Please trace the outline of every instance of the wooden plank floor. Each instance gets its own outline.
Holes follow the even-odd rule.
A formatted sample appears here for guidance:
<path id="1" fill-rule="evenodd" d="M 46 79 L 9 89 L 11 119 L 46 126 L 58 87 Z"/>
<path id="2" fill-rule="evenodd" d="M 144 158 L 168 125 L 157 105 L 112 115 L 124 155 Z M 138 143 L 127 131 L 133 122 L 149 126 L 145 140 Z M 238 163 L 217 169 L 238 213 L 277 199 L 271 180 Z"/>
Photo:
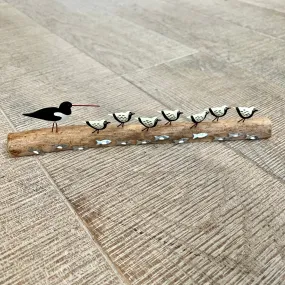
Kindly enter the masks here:
<path id="1" fill-rule="evenodd" d="M 0 253 L 0 285 L 21 284 L 92 285 L 119 284 L 136 285 L 192 284 L 197 285 L 285 285 L 285 80 L 285 5 L 282 0 L 267 1 L 263 0 L 177 0 L 96 0 L 0 0 L 0 99 L 0 136 L 2 148 L 0 159 Z M 82 103 L 100 103 L 101 109 L 76 108 L 68 124 L 81 124 L 87 120 L 105 118 L 108 113 L 120 110 L 130 110 L 140 115 L 154 115 L 163 108 L 179 108 L 187 115 L 207 107 L 226 104 L 231 106 L 254 105 L 260 110 L 259 114 L 270 117 L 273 122 L 273 137 L 267 141 L 214 143 L 113 148 L 72 152 L 52 153 L 44 156 L 15 159 L 8 158 L 5 148 L 7 132 L 46 127 L 47 123 L 23 117 L 21 113 L 56 104 L 66 100 Z M 229 116 L 236 117 L 235 111 L 230 111 Z"/>

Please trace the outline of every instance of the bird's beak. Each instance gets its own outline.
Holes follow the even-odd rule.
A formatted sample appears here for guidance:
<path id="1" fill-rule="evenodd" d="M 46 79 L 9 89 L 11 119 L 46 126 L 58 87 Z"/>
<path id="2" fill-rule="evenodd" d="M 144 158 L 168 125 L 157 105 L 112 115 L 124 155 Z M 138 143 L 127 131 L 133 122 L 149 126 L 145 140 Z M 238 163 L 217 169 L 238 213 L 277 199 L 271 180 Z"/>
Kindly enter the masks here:
<path id="1" fill-rule="evenodd" d="M 181 114 L 183 114 L 183 112 L 178 112 Z"/>
<path id="2" fill-rule="evenodd" d="M 131 112 L 131 115 L 135 115 L 135 113 Z"/>
<path id="3" fill-rule="evenodd" d="M 227 109 L 231 109 L 231 107 L 227 107 Z"/>
<path id="4" fill-rule="evenodd" d="M 84 106 L 97 107 L 101 107 L 99 105 L 95 104 L 72 104 L 72 106 Z"/>
<path id="5" fill-rule="evenodd" d="M 254 111 L 258 111 L 258 109 L 254 109 Z"/>
<path id="6" fill-rule="evenodd" d="M 161 119 L 157 119 L 157 121 L 163 121 Z"/>
<path id="7" fill-rule="evenodd" d="M 107 122 L 107 124 L 110 124 L 112 122 Z"/>

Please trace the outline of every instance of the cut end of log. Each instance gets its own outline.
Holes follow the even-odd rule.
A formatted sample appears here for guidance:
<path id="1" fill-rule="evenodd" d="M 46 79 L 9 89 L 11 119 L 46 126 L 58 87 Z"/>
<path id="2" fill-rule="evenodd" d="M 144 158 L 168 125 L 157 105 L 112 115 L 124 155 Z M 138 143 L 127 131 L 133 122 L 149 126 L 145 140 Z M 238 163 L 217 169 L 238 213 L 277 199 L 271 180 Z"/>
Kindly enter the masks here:
<path id="1" fill-rule="evenodd" d="M 257 117 L 238 123 L 236 119 L 221 120 L 218 122 L 205 122 L 201 123 L 195 128 L 191 128 L 193 124 L 189 122 L 175 122 L 170 126 L 160 125 L 147 131 L 142 131 L 142 125 L 134 124 L 125 125 L 124 128 L 118 128 L 114 125 L 109 126 L 98 134 L 92 132 L 94 130 L 87 126 L 61 126 L 58 133 L 52 133 L 50 128 L 46 129 L 31 130 L 27 131 L 8 134 L 7 143 L 7 150 L 12 157 L 35 155 L 51 152 L 57 152 L 67 150 L 75 150 L 79 151 L 91 148 L 102 148 L 110 146 L 121 146 L 136 145 L 159 144 L 169 143 L 180 144 L 194 142 L 210 142 L 215 141 L 220 142 L 240 140 L 253 140 L 266 139 L 271 137 L 272 127 L 271 121 L 267 118 L 259 118 Z"/>

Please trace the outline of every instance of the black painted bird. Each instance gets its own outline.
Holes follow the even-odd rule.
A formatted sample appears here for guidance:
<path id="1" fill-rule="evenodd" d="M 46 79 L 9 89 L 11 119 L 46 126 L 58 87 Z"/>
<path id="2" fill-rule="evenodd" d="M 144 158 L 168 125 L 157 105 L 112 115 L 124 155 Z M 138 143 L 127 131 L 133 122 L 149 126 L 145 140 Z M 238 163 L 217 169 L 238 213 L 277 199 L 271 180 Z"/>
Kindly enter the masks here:
<path id="1" fill-rule="evenodd" d="M 206 108 L 203 112 L 189 116 L 187 118 L 192 120 L 192 121 L 194 124 L 190 129 L 194 127 L 198 127 L 196 126 L 203 121 L 209 113 L 209 110 L 207 109 Z"/>
<path id="2" fill-rule="evenodd" d="M 114 117 L 114 119 L 120 123 L 117 127 L 121 127 L 120 126 L 124 127 L 124 124 L 130 121 L 132 117 L 135 113 L 128 111 L 127 112 L 123 112 L 110 114 L 109 115 Z"/>
<path id="3" fill-rule="evenodd" d="M 97 132 L 98 135 L 99 131 L 105 129 L 110 122 L 109 122 L 106 120 L 99 120 L 97 121 L 86 121 L 86 124 L 95 130 L 91 133 Z"/>
<path id="4" fill-rule="evenodd" d="M 178 120 L 181 114 L 182 114 L 184 113 L 178 110 L 170 111 L 172 110 L 163 110 L 161 111 L 157 111 L 162 114 L 164 118 L 168 121 L 165 125 L 170 124 L 171 126 L 171 122 L 174 121 Z"/>
<path id="5" fill-rule="evenodd" d="M 238 114 L 242 119 L 237 122 L 239 122 L 243 121 L 243 122 L 247 119 L 251 118 L 254 114 L 254 113 L 258 111 L 255 107 L 236 107 L 237 112 Z"/>
<path id="6" fill-rule="evenodd" d="M 211 115 L 215 117 L 216 118 L 212 120 L 213 123 L 216 119 L 218 121 L 220 117 L 222 117 L 226 115 L 228 110 L 232 108 L 225 105 L 220 107 L 209 108 L 209 110 L 211 114 Z"/>
<path id="7" fill-rule="evenodd" d="M 71 114 L 72 113 L 71 108 L 74 106 L 85 106 L 100 107 L 99 105 L 91 104 L 73 104 L 70 102 L 66 101 L 66 102 L 61 103 L 59 107 L 49 107 L 38 110 L 32 113 L 22 114 L 25 116 L 44 120 L 53 122 L 52 131 L 53 133 L 54 125 L 56 125 L 56 132 L 58 132 L 58 127 L 57 122 L 66 120 Z"/>
<path id="8" fill-rule="evenodd" d="M 140 117 L 136 119 L 145 127 L 142 131 L 147 130 L 148 132 L 149 128 L 154 128 L 161 119 L 159 119 L 156 117 L 149 118 L 147 117 Z"/>

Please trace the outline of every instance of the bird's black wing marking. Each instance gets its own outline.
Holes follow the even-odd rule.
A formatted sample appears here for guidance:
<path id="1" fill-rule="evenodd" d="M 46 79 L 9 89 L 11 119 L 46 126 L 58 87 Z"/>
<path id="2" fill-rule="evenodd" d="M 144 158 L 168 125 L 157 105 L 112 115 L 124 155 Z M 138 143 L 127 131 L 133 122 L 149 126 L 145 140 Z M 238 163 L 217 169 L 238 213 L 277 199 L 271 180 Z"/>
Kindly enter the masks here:
<path id="1" fill-rule="evenodd" d="M 245 119 L 246 117 L 243 116 L 240 111 L 239 108 L 236 108 L 238 114 L 241 118 Z"/>
<path id="2" fill-rule="evenodd" d="M 156 127 L 157 123 L 158 125 L 158 121 L 157 118 L 154 122 L 152 127 Z"/>
<path id="3" fill-rule="evenodd" d="M 128 118 L 129 119 L 125 122 L 129 122 L 131 120 L 132 114 L 130 111 Z"/>
<path id="4" fill-rule="evenodd" d="M 114 119 L 118 121 L 120 123 L 122 123 L 119 119 L 115 114 L 114 112 L 113 115 Z"/>
<path id="5" fill-rule="evenodd" d="M 210 107 L 209 110 L 212 116 L 216 117 L 216 115 Z"/>
<path id="6" fill-rule="evenodd" d="M 142 118 L 138 118 L 139 122 L 144 126 L 148 128 L 148 126 L 143 123 L 141 119 Z"/>
<path id="7" fill-rule="evenodd" d="M 191 118 L 192 122 L 196 124 L 197 123 L 194 117 L 191 115 Z"/>
<path id="8" fill-rule="evenodd" d="M 54 107 L 47 107 L 49 108 L 44 108 L 40 110 L 33 112 L 34 113 L 22 114 L 25 116 L 31 117 L 48 121 L 58 121 L 62 118 L 54 115 L 55 112 L 60 112 L 58 108 Z"/>
<path id="9" fill-rule="evenodd" d="M 89 123 L 89 121 L 86 121 L 86 124 L 92 128 L 96 130 L 98 129 L 94 127 L 94 126 Z"/>
<path id="10" fill-rule="evenodd" d="M 164 112 L 165 111 L 161 111 L 162 114 L 164 118 L 168 121 L 171 121 L 169 119 Z"/>

